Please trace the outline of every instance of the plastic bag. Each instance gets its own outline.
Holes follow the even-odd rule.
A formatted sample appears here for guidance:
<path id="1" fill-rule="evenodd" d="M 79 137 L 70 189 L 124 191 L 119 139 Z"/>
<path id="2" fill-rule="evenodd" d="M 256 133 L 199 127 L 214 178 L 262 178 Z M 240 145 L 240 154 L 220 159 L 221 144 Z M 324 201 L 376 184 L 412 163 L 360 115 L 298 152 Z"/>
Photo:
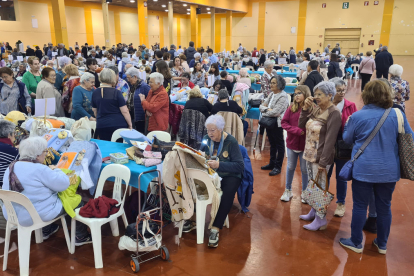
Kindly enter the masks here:
<path id="1" fill-rule="evenodd" d="M 71 129 L 71 132 L 75 141 L 90 141 L 91 139 L 91 129 L 88 118 L 86 117 L 84 117 L 77 121 L 73 125 Z"/>

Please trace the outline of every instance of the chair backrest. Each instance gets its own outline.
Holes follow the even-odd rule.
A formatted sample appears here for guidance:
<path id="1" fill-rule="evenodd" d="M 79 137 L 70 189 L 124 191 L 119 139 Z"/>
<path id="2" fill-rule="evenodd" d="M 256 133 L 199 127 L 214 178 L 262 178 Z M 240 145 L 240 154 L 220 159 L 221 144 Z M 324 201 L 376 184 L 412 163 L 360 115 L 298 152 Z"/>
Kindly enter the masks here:
<path id="1" fill-rule="evenodd" d="M 254 67 L 252 66 L 247 66 L 244 68 L 249 69 L 249 71 L 255 72 L 254 71 Z"/>
<path id="2" fill-rule="evenodd" d="M 89 124 L 92 130 L 95 131 L 96 129 L 96 121 L 89 121 Z"/>
<path id="3" fill-rule="evenodd" d="M 95 194 L 95 199 L 102 195 L 103 188 L 107 179 L 113 177 L 115 178 L 112 198 L 118 201 L 118 202 L 122 202 L 122 207 L 125 201 L 125 197 L 130 180 L 131 172 L 129 168 L 123 165 L 117 164 L 109 164 L 103 169 L 100 175 Z M 122 198 L 122 180 L 126 183 L 124 195 Z"/>
<path id="4" fill-rule="evenodd" d="M 4 190 L 0 190 L 0 198 L 5 206 L 7 213 L 8 221 L 13 224 L 19 225 L 17 215 L 12 203 L 16 203 L 24 207 L 28 212 L 31 217 L 34 225 L 43 222 L 32 203 L 26 196 L 18 192 Z"/>
<path id="5" fill-rule="evenodd" d="M 232 112 L 219 111 L 217 114 L 222 116 L 223 117 L 225 121 L 225 125 L 224 130 L 225 131 L 231 135 L 237 140 L 239 144 L 242 144 L 244 137 L 243 124 L 241 119 L 236 113 Z M 234 127 L 233 123 L 237 124 Z"/>
<path id="6" fill-rule="evenodd" d="M 122 128 L 121 129 L 117 129 L 112 135 L 111 140 L 111 142 L 115 142 L 120 138 L 122 138 L 120 134 L 120 132 L 127 130 L 128 130 L 130 129 Z M 124 140 L 123 143 L 126 143 Z"/>
<path id="7" fill-rule="evenodd" d="M 148 132 L 147 137 L 148 139 L 153 140 L 154 135 L 155 136 L 160 140 L 166 142 L 171 142 L 171 136 L 168 132 L 162 131 L 153 131 L 149 133 Z"/>
<path id="8" fill-rule="evenodd" d="M 208 198 L 206 203 L 209 204 L 212 202 L 214 191 L 215 188 L 211 178 L 210 177 L 207 173 L 201 170 L 195 169 L 187 168 L 186 175 L 187 173 L 187 178 L 192 179 L 193 181 L 189 181 L 189 183 L 193 184 L 194 179 L 198 180 L 204 183 L 208 192 Z M 196 191 L 195 187 L 196 186 L 192 187 L 193 191 Z M 198 197 L 195 199 L 198 200 Z"/>

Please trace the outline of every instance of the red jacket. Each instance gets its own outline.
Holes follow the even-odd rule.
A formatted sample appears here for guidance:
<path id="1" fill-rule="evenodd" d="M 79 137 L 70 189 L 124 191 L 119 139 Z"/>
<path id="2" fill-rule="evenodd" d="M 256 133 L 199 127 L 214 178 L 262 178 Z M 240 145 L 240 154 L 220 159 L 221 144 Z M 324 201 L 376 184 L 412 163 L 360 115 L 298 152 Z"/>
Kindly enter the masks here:
<path id="1" fill-rule="evenodd" d="M 287 131 L 287 138 L 286 140 L 287 148 L 292 149 L 290 150 L 304 151 L 305 146 L 306 134 L 306 130 L 298 127 L 299 118 L 301 113 L 301 108 L 296 112 L 291 112 L 291 106 L 289 106 L 285 113 L 281 123 L 282 128 Z M 304 134 L 302 136 L 301 133 L 303 130 Z"/>
<path id="2" fill-rule="evenodd" d="M 192 89 L 195 87 L 194 82 L 193 84 L 190 80 L 188 86 Z M 181 81 L 178 85 L 179 88 L 181 88 L 181 84 L 182 86 Z"/>
<path id="3" fill-rule="evenodd" d="M 341 132 L 343 132 L 345 124 L 349 116 L 356 112 L 357 110 L 355 103 L 352 102 L 345 99 L 344 100 L 344 106 L 342 112 L 342 123 Z"/>
<path id="4" fill-rule="evenodd" d="M 161 85 L 158 89 L 154 91 L 151 89 L 148 94 L 147 98 L 141 102 L 143 109 L 152 113 L 152 115 L 149 119 L 148 128 L 148 132 L 153 131 L 166 131 L 168 127 L 169 119 L 169 97 L 164 87 Z"/>

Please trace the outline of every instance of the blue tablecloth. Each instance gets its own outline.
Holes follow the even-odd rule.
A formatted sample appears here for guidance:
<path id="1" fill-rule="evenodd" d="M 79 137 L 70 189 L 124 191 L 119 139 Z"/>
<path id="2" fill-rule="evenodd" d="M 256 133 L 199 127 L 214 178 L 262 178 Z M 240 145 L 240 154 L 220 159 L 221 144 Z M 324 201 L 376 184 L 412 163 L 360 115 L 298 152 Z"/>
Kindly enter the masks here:
<path id="1" fill-rule="evenodd" d="M 297 86 L 285 86 L 285 87 L 284 91 L 289 94 L 293 94 L 296 87 Z"/>
<path id="2" fill-rule="evenodd" d="M 239 70 L 225 70 L 230 74 L 239 74 Z M 251 74 L 253 73 L 263 75 L 264 71 L 254 71 L 256 72 L 250 71 L 246 71 L 249 73 L 247 74 Z"/>
<path id="3" fill-rule="evenodd" d="M 296 78 L 297 74 L 296 72 L 291 72 L 287 71 L 283 73 L 279 72 L 278 73 L 278 74 L 285 78 L 288 77 L 292 78 Z M 252 74 L 253 73 L 263 75 L 264 71 L 259 71 L 251 72 L 253 71 L 248 71 L 248 74 Z M 239 74 L 239 70 L 227 70 L 228 73 L 231 74 L 229 73 L 235 74 Z"/>
<path id="4" fill-rule="evenodd" d="M 113 142 L 94 139 L 90 139 L 98 145 L 100 150 L 102 154 L 102 158 L 108 157 L 110 153 L 115 153 L 119 152 L 126 153 L 127 148 L 131 147 L 131 145 L 127 144 Z M 123 164 L 131 170 L 131 176 L 129 185 L 138 188 L 138 178 L 141 173 L 157 169 L 156 165 L 148 168 L 142 165 L 138 165 L 133 161 L 129 160 L 128 164 Z M 146 192 L 148 187 L 150 183 L 153 178 L 158 177 L 158 173 L 154 172 L 152 173 L 143 175 L 141 178 L 141 187 L 140 187 L 142 191 Z M 102 163 L 102 169 L 109 164 Z"/>
<path id="5" fill-rule="evenodd" d="M 172 103 L 175 104 L 185 106 L 186 102 L 179 101 L 176 101 Z"/>
<path id="6" fill-rule="evenodd" d="M 254 83 L 252 84 L 251 85 L 251 89 L 252 87 L 255 91 L 260 90 L 261 90 L 261 85 L 259 84 Z"/>

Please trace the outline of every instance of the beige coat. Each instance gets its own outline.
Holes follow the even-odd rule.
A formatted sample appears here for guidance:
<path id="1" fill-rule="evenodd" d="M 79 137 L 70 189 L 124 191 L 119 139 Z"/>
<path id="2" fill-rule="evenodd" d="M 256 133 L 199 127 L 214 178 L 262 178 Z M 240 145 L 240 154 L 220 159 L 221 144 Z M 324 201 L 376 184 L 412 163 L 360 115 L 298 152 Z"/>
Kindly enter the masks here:
<path id="1" fill-rule="evenodd" d="M 242 145 L 244 140 L 244 136 L 243 125 L 242 121 L 238 115 L 236 113 L 232 112 L 226 112 L 223 111 L 216 113 L 224 118 L 225 122 L 225 126 L 223 130 L 224 131 L 233 136 L 238 142 L 238 144 Z"/>
<path id="2" fill-rule="evenodd" d="M 61 95 L 58 91 L 54 86 L 54 85 L 49 82 L 48 81 L 43 79 L 39 83 L 37 87 L 36 94 L 36 99 L 38 99 L 55 98 L 56 102 L 55 107 L 56 107 L 55 112 L 54 114 L 47 114 L 52 116 L 61 117 L 65 117 L 64 109 L 63 109 L 61 101 Z"/>

